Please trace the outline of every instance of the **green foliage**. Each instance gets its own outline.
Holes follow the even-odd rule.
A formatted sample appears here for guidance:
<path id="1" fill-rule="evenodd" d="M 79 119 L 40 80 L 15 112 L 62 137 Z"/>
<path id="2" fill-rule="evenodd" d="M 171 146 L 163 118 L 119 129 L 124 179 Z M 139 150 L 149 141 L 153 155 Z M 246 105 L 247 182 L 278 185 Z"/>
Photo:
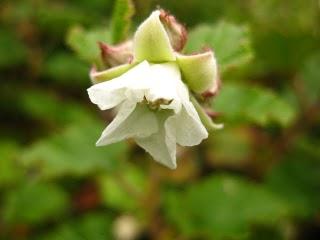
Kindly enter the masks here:
<path id="1" fill-rule="evenodd" d="M 111 171 L 121 164 L 126 152 L 126 147 L 125 143 L 118 143 L 102 148 L 95 148 L 94 143 L 99 136 L 102 126 L 98 121 L 85 121 L 83 122 L 75 123 L 71 126 L 65 129 L 62 133 L 58 133 L 47 139 L 43 139 L 27 149 L 22 156 L 22 160 L 26 166 L 28 166 L 36 170 L 40 177 L 45 178 L 52 178 L 66 175 L 73 176 L 83 176 L 100 171 Z"/>
<path id="2" fill-rule="evenodd" d="M 112 239 L 112 222 L 110 216 L 106 214 L 98 213 L 90 213 L 92 214 L 87 214 L 79 219 L 72 221 L 66 222 L 50 233 L 44 236 L 36 239 L 39 240 L 88 240 L 95 240 L 108 239 Z"/>
<path id="3" fill-rule="evenodd" d="M 53 184 L 47 183 L 27 183 L 11 191 L 6 198 L 3 205 L 3 217 L 5 222 L 10 223 L 40 223 L 45 220 L 54 219 L 59 219 L 63 213 L 67 210 L 69 204 L 69 200 L 67 194 L 59 187 Z"/>
<path id="4" fill-rule="evenodd" d="M 62 52 L 49 57 L 45 63 L 43 69 L 43 75 L 46 77 L 52 79 L 56 83 L 60 85 L 71 86 L 77 85 L 82 86 L 89 86 L 88 79 L 88 73 L 89 69 L 88 65 L 84 63 L 78 58 L 73 55 Z"/>
<path id="5" fill-rule="evenodd" d="M 106 175 L 102 176 L 99 180 L 103 202 L 108 206 L 120 210 L 131 211 L 139 209 L 139 197 L 143 192 L 146 188 L 146 178 L 141 170 L 136 167 L 128 165 L 124 168 L 118 169 L 121 171 L 114 172 L 113 175 Z"/>
<path id="6" fill-rule="evenodd" d="M 111 35 L 109 31 L 106 27 L 93 29 L 94 30 L 85 31 L 82 27 L 76 26 L 71 28 L 67 36 L 66 40 L 68 45 L 75 51 L 79 58 L 89 63 L 95 63 L 99 65 L 100 61 L 100 51 L 97 44 L 98 41 L 110 42 L 111 38 Z"/>
<path id="7" fill-rule="evenodd" d="M 318 69 L 320 65 L 320 52 L 317 52 L 308 58 L 303 66 L 300 74 L 302 78 L 304 87 L 304 93 L 309 102 L 312 103 L 316 102 L 320 97 L 320 80 L 319 82 L 320 76 L 320 71 L 318 71 Z"/>
<path id="8" fill-rule="evenodd" d="M 314 144 L 301 140 L 297 145 L 294 151 L 289 155 L 287 160 L 273 167 L 267 177 L 267 183 L 269 187 L 286 201 L 288 206 L 292 207 L 292 212 L 299 217 L 310 217 L 315 215 L 320 209 L 320 192 L 317 190 L 320 189 L 320 160 L 319 143 Z"/>
<path id="9" fill-rule="evenodd" d="M 92 19 L 87 17 L 82 10 L 74 6 L 56 4 L 52 2 L 48 4 L 35 6 L 36 11 L 35 12 L 36 21 L 43 32 L 47 32 L 48 34 L 62 37 L 68 29 L 70 27 L 73 25 L 82 23 L 83 24 L 88 24 Z M 95 16 L 94 12 L 90 15 Z M 50 8 L 50 11 L 47 9 Z"/>
<path id="10" fill-rule="evenodd" d="M 19 154 L 19 148 L 14 143 L 8 142 L 0 142 L 0 187 L 5 186 L 9 186 L 13 184 L 21 179 L 23 174 L 22 169 L 17 165 L 19 165 L 16 158 Z"/>
<path id="11" fill-rule="evenodd" d="M 216 175 L 193 185 L 188 187 L 184 193 L 172 193 L 168 195 L 167 205 L 168 211 L 168 217 L 171 222 L 176 225 L 181 232 L 187 236 L 202 236 L 208 239 L 224 239 L 234 237 L 243 239 L 248 236 L 250 227 L 254 224 L 270 225 L 275 224 L 282 218 L 288 214 L 288 210 L 283 202 L 261 185 L 254 184 L 237 177 L 225 175 Z"/>
<path id="12" fill-rule="evenodd" d="M 214 25 L 201 25 L 194 28 L 189 34 L 188 43 L 186 49 L 189 52 L 199 51 L 199 50 L 207 47 L 212 48 L 217 58 L 219 65 L 219 70 L 223 73 L 227 71 L 248 63 L 252 59 L 253 55 L 251 47 L 250 33 L 247 25 L 239 26 L 226 22 L 222 21 Z"/>
<path id="13" fill-rule="evenodd" d="M 220 94 L 213 102 L 212 106 L 215 111 L 222 112 L 229 121 L 239 121 L 256 123 L 256 124 L 264 126 L 273 122 L 285 126 L 291 124 L 295 118 L 296 113 L 294 108 L 288 103 L 286 101 L 269 90 L 257 87 L 248 86 L 237 84 L 225 84 Z"/>
<path id="14" fill-rule="evenodd" d="M 81 106 L 78 105 L 72 102 L 62 101 L 64 100 L 60 99 L 52 93 L 48 93 L 44 91 L 36 90 L 32 90 L 30 91 L 26 91 L 20 94 L 19 99 L 21 104 L 21 108 L 25 114 L 29 115 L 35 119 L 42 119 L 40 120 L 52 125 L 56 125 L 69 123 L 73 121 L 81 121 L 90 118 L 89 112 Z M 39 104 L 40 101 L 43 104 Z"/>
<path id="15" fill-rule="evenodd" d="M 24 43 L 15 36 L 11 31 L 7 31 L 1 28 L 0 33 L 0 69 L 3 68 L 10 67 L 21 64 L 21 63 L 25 63 L 27 56 L 27 52 L 28 54 L 27 48 Z"/>
<path id="16" fill-rule="evenodd" d="M 111 21 L 111 25 L 112 39 L 113 43 L 117 43 L 122 41 L 126 39 L 128 36 L 129 31 L 131 23 L 131 19 L 134 14 L 135 11 L 133 3 L 131 0 L 116 0 L 113 12 L 112 20 Z"/>

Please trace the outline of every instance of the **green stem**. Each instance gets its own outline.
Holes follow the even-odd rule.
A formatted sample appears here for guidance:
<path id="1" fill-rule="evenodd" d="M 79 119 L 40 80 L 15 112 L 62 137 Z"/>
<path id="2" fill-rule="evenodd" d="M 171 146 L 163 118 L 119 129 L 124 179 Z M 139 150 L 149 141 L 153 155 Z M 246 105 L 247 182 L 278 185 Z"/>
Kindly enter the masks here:
<path id="1" fill-rule="evenodd" d="M 198 113 L 201 120 L 204 125 L 208 131 L 212 131 L 217 129 L 221 129 L 223 128 L 223 124 L 217 124 L 212 121 L 212 120 L 206 113 L 202 107 L 199 103 L 194 96 L 192 96 L 191 94 L 190 99 Z"/>

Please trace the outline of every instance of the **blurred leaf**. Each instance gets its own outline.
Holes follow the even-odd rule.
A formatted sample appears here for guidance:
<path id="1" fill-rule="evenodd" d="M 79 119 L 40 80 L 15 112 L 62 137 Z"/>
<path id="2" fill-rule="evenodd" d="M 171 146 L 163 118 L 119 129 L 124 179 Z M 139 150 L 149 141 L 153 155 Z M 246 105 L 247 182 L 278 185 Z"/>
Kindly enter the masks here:
<path id="1" fill-rule="evenodd" d="M 248 63 L 252 59 L 253 55 L 252 51 L 250 38 L 250 34 L 249 30 L 247 26 L 239 25 L 235 25 L 230 23 L 224 22 L 220 22 L 214 25 L 200 25 L 196 27 L 191 31 L 190 31 L 186 48 L 188 52 L 196 52 L 206 47 L 212 48 L 217 58 L 220 72 L 222 73 L 235 67 L 239 67 Z"/>
<path id="2" fill-rule="evenodd" d="M 49 93 L 45 91 L 37 90 L 28 90 L 30 91 L 25 91 L 19 94 L 19 101 L 23 110 L 24 110 L 25 114 L 29 115 L 36 119 L 59 125 L 76 121 L 80 121 L 88 119 L 91 116 L 87 109 L 80 105 L 72 102 L 63 101 L 53 94 Z"/>
<path id="3" fill-rule="evenodd" d="M 36 11 L 36 19 L 37 23 L 40 27 L 42 32 L 45 32 L 56 37 L 62 38 L 65 33 L 70 26 L 77 24 L 87 24 L 94 21 L 92 20 L 98 17 L 94 12 L 90 12 L 90 18 L 84 9 L 79 8 L 75 5 L 70 5 L 65 2 L 58 3 L 51 1 L 44 3 L 35 5 L 34 8 Z M 50 9 L 50 11 L 47 10 Z"/>
<path id="4" fill-rule="evenodd" d="M 73 87 L 80 86 L 87 86 L 90 84 L 89 77 L 89 66 L 74 56 L 63 52 L 60 52 L 50 57 L 45 63 L 43 67 L 43 71 L 44 75 L 52 79 L 54 79 L 57 84 L 73 86 Z"/>
<path id="5" fill-rule="evenodd" d="M 233 121 L 244 122 L 249 121 L 264 126 L 273 122 L 286 126 L 292 123 L 296 115 L 296 110 L 283 99 L 279 96 L 276 95 L 270 90 L 259 87 L 255 87 L 236 84 L 224 84 L 218 97 L 213 101 L 212 106 L 215 111 L 221 112 L 226 119 Z"/>
<path id="6" fill-rule="evenodd" d="M 64 223 L 52 232 L 37 239 L 38 240 L 94 240 L 113 239 L 112 234 L 112 222 L 110 216 L 106 214 L 98 213 L 90 213 L 75 220 Z"/>
<path id="7" fill-rule="evenodd" d="M 143 192 L 146 188 L 146 178 L 142 170 L 128 164 L 119 171 L 112 174 L 105 175 L 101 177 L 99 181 L 103 200 L 106 205 L 113 208 L 124 211 L 129 211 L 139 209 L 139 202 L 140 198 L 138 198 Z"/>
<path id="8" fill-rule="evenodd" d="M 294 214 L 299 217 L 310 217 L 317 213 L 320 209 L 320 191 L 319 193 L 320 185 L 320 160 L 319 142 L 313 145 L 305 140 L 300 140 L 297 144 L 296 148 L 292 151 L 282 163 L 274 166 L 269 173 L 266 180 L 269 188 L 283 198 L 291 208 Z"/>
<path id="9" fill-rule="evenodd" d="M 57 186 L 53 184 L 47 183 L 25 183 L 25 184 L 11 191 L 6 198 L 2 208 L 3 213 L 3 217 L 6 222 L 23 223 L 39 223 L 44 221 L 58 218 L 65 213 L 69 205 L 68 197 L 64 191 Z"/>
<path id="10" fill-rule="evenodd" d="M 272 0 L 266 0 L 262 2 L 254 1 L 250 3 L 249 13 L 252 17 L 251 21 L 256 24 L 258 24 L 259 30 L 267 32 L 271 29 L 276 29 L 281 32 L 286 34 L 291 33 L 297 33 L 302 34 L 307 31 L 311 31 L 318 27 L 319 21 L 319 12 L 318 5 L 317 1 L 311 1 L 303 2 L 299 0 L 282 1 Z"/>
<path id="11" fill-rule="evenodd" d="M 305 97 L 309 99 L 310 102 L 315 102 L 320 99 L 320 68 L 319 70 L 320 62 L 320 52 L 317 52 L 317 53 L 308 58 L 303 66 L 300 74 L 302 78 L 305 92 Z"/>
<path id="12" fill-rule="evenodd" d="M 111 22 L 111 26 L 112 38 L 113 43 L 117 43 L 122 41 L 126 39 L 127 38 L 131 23 L 131 19 L 134 14 L 135 11 L 133 2 L 130 0 L 116 0 L 114 5 L 113 14 Z"/>
<path id="13" fill-rule="evenodd" d="M 251 237 L 250 235 L 249 240 L 288 240 L 284 233 L 286 229 L 282 226 L 280 224 L 280 228 L 279 226 L 275 227 L 257 226 L 255 226 L 252 230 Z"/>
<path id="14" fill-rule="evenodd" d="M 46 139 L 43 139 L 26 149 L 23 155 L 23 162 L 29 167 L 37 169 L 41 177 L 47 178 L 58 177 L 64 175 L 79 176 L 83 176 L 100 171 L 109 171 L 114 169 L 120 165 L 126 153 L 126 144 L 122 142 L 106 146 L 107 147 L 96 147 L 95 143 L 100 135 L 100 132 L 103 128 L 100 122 L 93 120 L 89 121 L 84 121 L 72 124 L 61 133 L 58 133 Z"/>
<path id="15" fill-rule="evenodd" d="M 266 190 L 263 186 L 251 183 L 241 178 L 230 176 L 216 175 L 187 188 L 184 193 L 179 193 L 173 192 L 168 195 L 167 202 L 167 210 L 169 221 L 177 227 L 178 231 L 189 237 L 196 236 L 206 237 L 206 239 L 229 239 L 233 237 L 236 239 L 243 239 L 248 235 L 250 227 L 255 224 L 270 225 L 276 224 L 278 221 L 287 215 L 288 211 L 283 202 L 270 192 Z"/>
<path id="16" fill-rule="evenodd" d="M 98 41 L 111 42 L 111 37 L 110 33 L 108 29 L 100 28 L 94 29 L 89 31 L 85 31 L 82 27 L 77 26 L 72 28 L 71 28 L 68 34 L 66 39 L 67 43 L 77 54 L 79 58 L 92 64 L 93 63 L 99 64 L 100 60 L 100 51 L 97 43 Z"/>
<path id="17" fill-rule="evenodd" d="M 0 187 L 10 185 L 17 182 L 17 181 L 21 179 L 22 175 L 22 168 L 18 165 L 17 161 L 19 149 L 18 148 L 14 143 L 8 142 L 0 142 Z"/>
<path id="18" fill-rule="evenodd" d="M 303 63 L 305 58 L 316 49 L 318 44 L 319 40 L 314 38 L 311 34 L 295 34 L 283 33 L 275 31 L 267 31 L 262 28 L 261 32 L 256 32 L 254 36 L 255 60 L 256 58 L 255 64 L 251 66 L 253 72 L 255 72 L 264 76 L 269 73 L 274 74 L 279 74 L 280 73 L 285 76 L 289 73 L 295 72 Z M 279 80 L 283 81 L 282 76 Z"/>
<path id="19" fill-rule="evenodd" d="M 27 49 L 26 47 L 12 32 L 4 30 L 5 29 L 0 29 L 0 69 L 14 66 L 25 62 L 27 57 Z"/>
<path id="20" fill-rule="evenodd" d="M 231 167 L 235 168 L 242 167 L 248 162 L 253 151 L 253 140 L 250 134 L 249 129 L 245 128 L 234 128 L 226 127 L 221 131 L 216 131 L 214 135 L 209 137 L 209 142 L 210 146 L 207 151 L 208 161 L 214 166 L 224 166 Z"/>

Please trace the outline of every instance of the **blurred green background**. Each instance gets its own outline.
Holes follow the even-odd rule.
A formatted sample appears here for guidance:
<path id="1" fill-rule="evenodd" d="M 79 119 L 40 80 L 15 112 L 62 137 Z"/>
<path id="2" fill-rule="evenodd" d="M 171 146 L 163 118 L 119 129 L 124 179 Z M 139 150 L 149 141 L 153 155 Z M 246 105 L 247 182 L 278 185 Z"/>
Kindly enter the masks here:
<path id="1" fill-rule="evenodd" d="M 224 122 L 225 129 L 214 132 L 200 146 L 178 150 L 179 161 L 177 170 L 171 171 L 157 164 L 142 150 L 130 141 L 99 148 L 94 145 L 110 117 L 108 113 L 101 113 L 88 99 L 86 90 L 90 85 L 88 71 L 98 55 L 97 41 L 112 42 L 122 38 L 126 32 L 119 32 L 119 24 L 126 27 L 129 22 L 125 1 L 101 0 L 0 0 L 0 7 L 0 192 L 0 239 L 61 240 L 150 239 L 161 240 L 243 239 L 250 240 L 320 240 L 320 6 L 317 0 L 227 0 L 223 1 L 193 0 L 176 1 L 168 0 L 134 0 L 135 14 L 128 35 L 157 5 L 168 10 L 184 23 L 189 32 L 189 40 L 185 49 L 187 53 L 206 47 L 213 47 L 220 65 L 221 91 L 208 108 L 216 112 L 215 122 Z"/>

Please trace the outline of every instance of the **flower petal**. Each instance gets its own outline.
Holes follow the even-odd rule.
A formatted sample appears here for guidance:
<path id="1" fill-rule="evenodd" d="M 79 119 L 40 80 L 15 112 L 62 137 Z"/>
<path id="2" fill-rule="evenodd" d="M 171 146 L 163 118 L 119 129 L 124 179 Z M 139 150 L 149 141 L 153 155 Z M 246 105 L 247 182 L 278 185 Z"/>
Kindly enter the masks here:
<path id="1" fill-rule="evenodd" d="M 120 141 L 127 138 L 136 137 L 142 138 L 147 137 L 154 133 L 158 131 L 158 125 L 156 117 L 154 113 L 149 110 L 147 106 L 140 104 L 132 103 L 134 102 L 125 101 L 121 106 L 118 113 L 115 118 L 108 126 L 103 132 L 100 138 L 95 145 L 100 146 L 105 145 Z"/>
<path id="2" fill-rule="evenodd" d="M 187 56 L 185 55 L 177 55 L 177 61 L 182 73 L 183 78 L 186 83 L 190 89 L 197 93 L 201 93 L 217 85 L 217 63 L 212 51 L 207 51 L 207 52 L 199 54 Z"/>
<path id="3" fill-rule="evenodd" d="M 144 61 L 124 74 L 117 78 L 112 79 L 112 80 L 100 83 L 92 86 L 87 90 L 91 101 L 92 102 L 98 105 L 101 110 L 104 110 L 112 108 L 119 104 L 123 101 L 128 98 L 136 102 L 143 99 L 144 91 L 149 88 L 146 82 L 146 77 L 150 69 L 148 62 Z"/>
<path id="4" fill-rule="evenodd" d="M 175 61 L 175 55 L 171 45 L 170 40 L 165 29 L 160 20 L 160 14 L 162 13 L 158 10 L 152 13 L 139 27 L 136 32 L 134 36 L 134 60 L 139 61 L 147 60 L 151 62 L 156 62 Z"/>
<path id="5" fill-rule="evenodd" d="M 177 167 L 176 162 L 176 143 L 174 134 L 168 131 L 164 125 L 165 121 L 170 114 L 170 111 L 164 111 L 157 114 L 158 123 L 159 127 L 158 131 L 150 136 L 145 138 L 135 138 L 136 143 L 141 147 L 145 149 L 154 159 L 156 161 L 174 170 Z"/>
<path id="6" fill-rule="evenodd" d="M 173 63 L 165 63 L 163 64 L 152 64 L 150 67 L 150 88 L 146 95 L 146 99 L 151 102 L 158 101 L 156 100 L 162 99 L 166 100 L 171 103 L 167 105 L 161 105 L 161 109 L 172 109 L 176 112 L 179 112 L 181 108 L 181 101 L 178 93 L 179 89 L 178 89 L 182 84 L 180 72 L 177 64 Z"/>
<path id="7" fill-rule="evenodd" d="M 185 102 L 179 114 L 169 117 L 166 123 L 167 131 L 173 133 L 176 137 L 176 141 L 179 145 L 184 146 L 191 146 L 198 145 L 204 139 L 208 137 L 208 133 L 206 129 L 203 125 L 194 107 L 191 102 Z"/>

